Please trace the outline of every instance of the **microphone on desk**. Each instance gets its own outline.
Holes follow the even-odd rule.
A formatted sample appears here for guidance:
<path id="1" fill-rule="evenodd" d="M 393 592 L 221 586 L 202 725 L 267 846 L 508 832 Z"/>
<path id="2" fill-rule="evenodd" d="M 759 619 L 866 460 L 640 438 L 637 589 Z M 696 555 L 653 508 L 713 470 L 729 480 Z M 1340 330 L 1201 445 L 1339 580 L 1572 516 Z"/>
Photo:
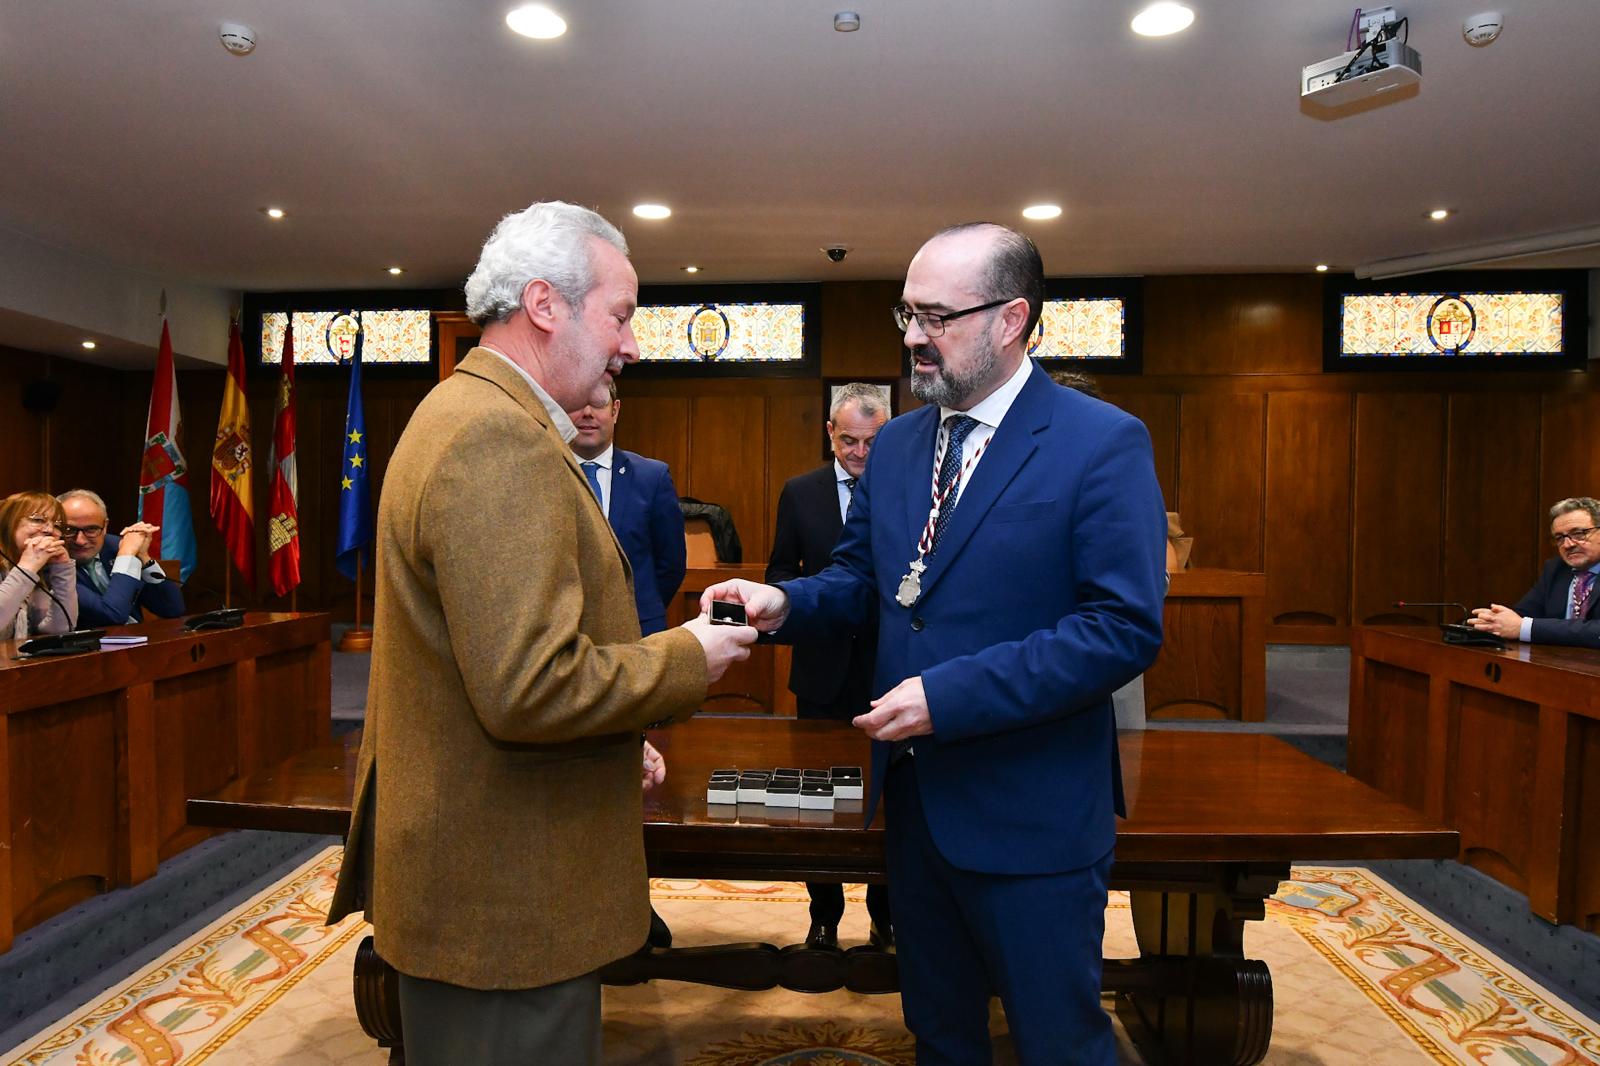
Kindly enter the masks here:
<path id="1" fill-rule="evenodd" d="M 1462 604 L 1450 601 L 1394 601 L 1395 608 L 1418 607 L 1454 607 L 1462 612 L 1463 622 L 1441 623 L 1440 627 L 1445 643 L 1505 650 L 1506 644 L 1502 638 L 1491 632 L 1477 629 L 1465 621 L 1471 612 Z"/>
<path id="2" fill-rule="evenodd" d="M 74 629 L 66 633 L 42 635 L 22 642 L 18 647 L 19 657 L 32 657 L 76 654 L 100 649 L 100 638 L 104 636 L 104 630 L 84 630 Z M 14 570 L 19 571 L 37 588 L 44 592 L 69 620 L 76 622 L 76 612 L 69 610 L 47 585 L 30 571 L 23 567 L 4 547 L 0 547 L 0 558 L 4 558 Z"/>

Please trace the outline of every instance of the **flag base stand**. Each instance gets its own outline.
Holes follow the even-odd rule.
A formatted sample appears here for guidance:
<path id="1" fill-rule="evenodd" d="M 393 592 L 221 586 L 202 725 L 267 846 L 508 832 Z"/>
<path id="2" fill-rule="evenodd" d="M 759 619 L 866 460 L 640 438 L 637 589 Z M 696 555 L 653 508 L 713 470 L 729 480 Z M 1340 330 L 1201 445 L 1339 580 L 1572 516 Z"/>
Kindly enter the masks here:
<path id="1" fill-rule="evenodd" d="M 370 652 L 373 642 L 373 634 L 371 628 L 364 628 L 352 627 L 343 634 L 338 643 L 336 650 L 342 653 L 359 653 Z"/>

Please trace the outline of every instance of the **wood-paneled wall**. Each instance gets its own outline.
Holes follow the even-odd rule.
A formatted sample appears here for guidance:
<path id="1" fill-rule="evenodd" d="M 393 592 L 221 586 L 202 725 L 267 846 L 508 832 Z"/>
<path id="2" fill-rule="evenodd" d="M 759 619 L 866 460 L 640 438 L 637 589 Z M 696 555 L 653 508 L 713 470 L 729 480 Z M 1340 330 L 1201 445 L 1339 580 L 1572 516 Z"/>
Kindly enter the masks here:
<path id="1" fill-rule="evenodd" d="M 1545 507 L 1564 495 L 1600 494 L 1600 450 L 1592 445 L 1600 418 L 1600 391 L 1592 372 L 1323 374 L 1320 278 L 1297 275 L 1220 275 L 1147 278 L 1144 368 L 1141 376 L 1101 376 L 1105 396 L 1147 423 L 1163 494 L 1195 539 L 1193 565 L 1266 572 L 1269 640 L 1339 642 L 1354 622 L 1434 621 L 1434 612 L 1394 610 L 1395 599 L 1514 602 L 1531 583 L 1547 549 Z M 618 444 L 668 461 L 680 493 L 728 506 L 740 532 L 746 561 L 764 561 L 782 482 L 823 461 L 823 388 L 817 379 L 654 380 L 623 375 Z M 89 484 L 115 501 L 132 498 L 150 374 L 112 371 L 0 349 L 0 486 Z M 354 587 L 332 567 L 338 485 L 325 459 L 336 452 L 345 406 L 344 380 L 305 376 L 300 391 L 301 520 L 306 539 L 299 604 L 351 614 Z M 887 309 L 899 298 L 899 282 L 824 284 L 820 310 L 823 377 L 899 378 L 903 359 Z M 429 383 L 370 374 L 364 387 L 375 489 L 380 489 L 390 450 Z M 191 486 L 202 560 L 188 592 L 197 608 L 220 601 L 223 549 L 206 513 L 206 469 L 201 465 Z M 198 442 L 209 441 L 220 403 L 221 373 L 195 370 L 179 374 L 191 462 L 203 463 Z M 63 409 L 46 418 L 21 411 L 21 385 L 41 375 L 62 381 Z M 270 443 L 271 388 L 253 379 L 251 403 L 255 442 L 263 463 Z M 257 515 L 265 510 L 265 480 L 257 479 Z M 258 595 L 246 602 L 277 605 L 286 601 Z M 903 382 L 898 390 L 903 407 L 914 405 Z M 263 577 L 266 545 L 258 528 Z"/>

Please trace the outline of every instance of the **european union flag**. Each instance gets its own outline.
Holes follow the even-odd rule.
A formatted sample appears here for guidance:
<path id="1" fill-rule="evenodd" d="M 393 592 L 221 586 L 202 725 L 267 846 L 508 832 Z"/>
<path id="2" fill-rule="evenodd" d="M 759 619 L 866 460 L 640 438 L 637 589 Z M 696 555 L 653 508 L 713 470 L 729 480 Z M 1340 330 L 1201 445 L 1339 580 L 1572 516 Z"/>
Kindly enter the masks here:
<path id="1" fill-rule="evenodd" d="M 369 550 L 375 538 L 368 475 L 368 450 L 360 383 L 362 351 L 365 329 L 355 335 L 340 476 L 340 498 L 336 564 L 339 572 L 353 581 L 356 577 L 361 552 Z"/>

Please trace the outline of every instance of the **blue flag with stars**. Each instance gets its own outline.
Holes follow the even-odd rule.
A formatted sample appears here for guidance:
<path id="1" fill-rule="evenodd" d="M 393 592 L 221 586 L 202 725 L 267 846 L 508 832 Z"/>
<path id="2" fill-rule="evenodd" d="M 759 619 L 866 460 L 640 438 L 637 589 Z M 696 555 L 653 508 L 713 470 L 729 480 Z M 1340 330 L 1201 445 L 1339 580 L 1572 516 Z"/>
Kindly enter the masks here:
<path id="1" fill-rule="evenodd" d="M 341 574 L 353 581 L 356 577 L 361 552 L 369 552 L 375 536 L 370 499 L 367 456 L 368 450 L 361 391 L 361 359 L 365 328 L 355 338 L 351 363 L 351 375 L 343 442 L 343 452 L 339 478 L 340 496 L 336 565 Z"/>

